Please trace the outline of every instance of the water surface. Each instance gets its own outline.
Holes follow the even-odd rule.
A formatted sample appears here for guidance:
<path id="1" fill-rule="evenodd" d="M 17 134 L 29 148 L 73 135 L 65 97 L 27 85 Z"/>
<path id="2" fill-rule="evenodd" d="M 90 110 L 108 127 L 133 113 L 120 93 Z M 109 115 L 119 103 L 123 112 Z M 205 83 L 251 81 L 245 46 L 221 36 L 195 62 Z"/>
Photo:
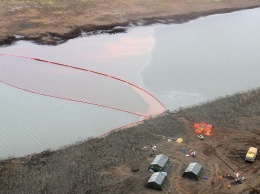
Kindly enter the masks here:
<path id="1" fill-rule="evenodd" d="M 157 98 L 170 110 L 175 110 L 181 107 L 186 107 L 237 92 L 249 90 L 260 86 L 260 9 L 253 9 L 228 14 L 214 15 L 197 19 L 186 23 L 166 25 L 159 24 L 145 27 L 131 27 L 126 34 L 102 35 L 76 38 L 58 46 L 42 46 L 20 40 L 14 45 L 0 48 L 0 53 L 20 55 L 39 58 L 93 70 L 126 80 L 148 91 Z M 20 156 L 42 151 L 49 148 L 54 149 L 85 139 L 91 136 L 97 136 L 117 127 L 141 120 L 138 116 L 96 106 L 42 96 L 13 88 L 0 82 L 0 154 L 2 158 L 10 156 Z M 140 112 L 148 112 L 153 103 L 148 104 L 144 97 L 131 88 L 124 92 L 125 87 L 115 87 L 117 84 L 109 84 L 104 90 L 110 87 L 112 93 L 126 94 L 121 101 L 126 108 L 140 107 Z M 33 69 L 19 71 L 15 61 L 0 58 L 1 67 L 0 72 L 1 79 L 9 80 L 8 72 L 29 72 Z M 85 95 L 92 92 L 90 87 L 84 87 L 84 83 L 88 82 L 87 77 L 80 81 L 80 87 Z M 28 83 L 39 83 L 37 76 L 27 74 Z M 107 95 L 111 103 L 117 104 L 117 99 Z M 14 83 L 19 83 L 22 77 L 15 79 L 11 78 Z M 5 71 L 8 64 L 12 65 L 11 71 Z M 127 99 L 129 91 L 132 95 L 131 102 Z M 103 82 L 98 78 L 93 78 L 92 83 L 98 81 Z M 90 95 L 94 101 L 99 97 Z M 108 102 L 102 98 L 100 102 Z M 20 61 L 17 64 L 27 64 Z M 61 87 L 62 83 L 57 82 Z"/>

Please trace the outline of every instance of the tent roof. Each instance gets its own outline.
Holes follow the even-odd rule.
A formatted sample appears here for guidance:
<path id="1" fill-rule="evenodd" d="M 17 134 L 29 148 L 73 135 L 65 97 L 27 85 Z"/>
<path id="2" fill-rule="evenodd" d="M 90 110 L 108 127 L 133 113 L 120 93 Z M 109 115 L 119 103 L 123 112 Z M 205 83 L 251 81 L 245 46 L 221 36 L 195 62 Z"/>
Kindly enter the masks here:
<path id="1" fill-rule="evenodd" d="M 155 172 L 155 174 L 154 172 L 148 181 L 148 183 L 151 182 L 156 182 L 158 184 L 162 184 L 162 183 L 164 180 L 166 176 L 166 173 L 160 172 Z"/>
<path id="2" fill-rule="evenodd" d="M 169 159 L 168 157 L 162 154 L 159 155 L 158 154 L 152 162 L 151 165 L 153 165 L 157 164 L 162 167 L 166 164 Z"/>
<path id="3" fill-rule="evenodd" d="M 198 175 L 201 169 L 202 169 L 202 165 L 197 162 L 193 162 L 195 163 L 190 163 L 186 170 L 184 171 L 187 172 L 192 172 L 197 175 L 197 173 Z"/>

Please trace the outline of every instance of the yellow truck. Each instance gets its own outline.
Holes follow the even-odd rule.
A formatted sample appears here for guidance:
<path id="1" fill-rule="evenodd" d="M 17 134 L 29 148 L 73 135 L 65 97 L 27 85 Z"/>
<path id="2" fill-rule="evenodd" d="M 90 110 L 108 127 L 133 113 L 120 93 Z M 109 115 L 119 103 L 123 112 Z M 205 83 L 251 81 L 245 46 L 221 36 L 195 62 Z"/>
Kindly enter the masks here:
<path id="1" fill-rule="evenodd" d="M 246 161 L 248 161 L 253 162 L 255 160 L 257 152 L 257 148 L 253 147 L 250 147 L 246 155 L 245 160 Z"/>

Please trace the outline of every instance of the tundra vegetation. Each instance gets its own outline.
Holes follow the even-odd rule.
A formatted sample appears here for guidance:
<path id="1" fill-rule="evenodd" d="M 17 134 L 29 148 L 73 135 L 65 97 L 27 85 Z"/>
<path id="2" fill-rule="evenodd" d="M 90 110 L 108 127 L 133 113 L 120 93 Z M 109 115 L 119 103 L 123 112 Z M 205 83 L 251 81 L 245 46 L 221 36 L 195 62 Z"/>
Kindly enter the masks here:
<path id="1" fill-rule="evenodd" d="M 169 0 L 113 0 L 109 1 L 99 0 L 10 0 L 0 0 L 0 45 L 10 44 L 18 40 L 31 40 L 37 43 L 54 45 L 62 43 L 72 38 L 79 36 L 84 32 L 91 34 L 96 34 L 97 30 L 111 33 L 124 32 L 124 29 L 113 29 L 118 25 L 123 26 L 127 26 L 131 23 L 136 25 L 140 20 L 145 24 L 163 22 L 163 23 L 172 22 L 179 23 L 191 20 L 202 16 L 219 13 L 225 13 L 233 11 L 257 7 L 260 6 L 260 0 Z"/>
<path id="2" fill-rule="evenodd" d="M 230 164 L 230 168 L 237 169 L 237 165 L 242 170 L 255 175 L 250 175 L 255 181 L 250 182 L 249 187 L 244 183 L 244 187 L 237 193 L 259 191 L 259 161 L 256 160 L 254 164 L 249 167 L 245 164 L 244 159 L 247 148 L 240 145 L 237 138 L 241 138 L 241 143 L 244 145 L 254 144 L 254 146 L 259 146 L 259 137 L 260 131 L 259 127 L 260 115 L 260 88 L 246 93 L 240 93 L 203 104 L 182 110 L 172 114 L 166 114 L 147 120 L 136 126 L 124 129 L 120 131 L 112 132 L 107 136 L 102 138 L 92 138 L 87 141 L 66 147 L 59 150 L 53 151 L 48 150 L 41 153 L 19 158 L 12 158 L 0 161 L 0 193 L 114 193 L 150 193 L 155 191 L 145 188 L 145 184 L 151 174 L 146 170 L 153 158 L 150 157 L 151 149 L 151 145 L 157 145 L 158 150 L 157 153 L 162 153 L 169 156 L 173 165 L 173 171 L 168 179 L 168 189 L 172 191 L 179 190 L 181 187 L 185 192 L 194 191 L 202 193 L 206 193 L 210 191 L 211 187 L 211 180 L 202 182 L 203 187 L 197 184 L 194 186 L 190 182 L 186 184 L 181 178 L 181 173 L 186 166 L 187 162 L 192 161 L 193 158 L 182 156 L 182 146 L 192 147 L 196 147 L 198 155 L 197 160 L 202 163 L 207 174 L 214 180 L 214 165 L 218 164 L 223 173 L 231 170 L 214 156 L 217 155 Z M 192 131 L 192 124 L 197 121 L 204 121 L 213 124 L 216 132 L 215 139 L 215 147 L 210 147 L 210 141 L 206 140 L 202 143 Z M 184 142 L 179 144 L 174 142 L 166 141 L 171 137 L 184 137 Z M 226 187 L 220 185 L 218 189 L 214 193 Z M 254 136 L 246 136 L 252 132 Z M 225 142 L 226 137 L 231 138 Z M 214 186 L 217 188 L 217 182 Z M 243 137 L 239 136 L 239 132 Z"/>

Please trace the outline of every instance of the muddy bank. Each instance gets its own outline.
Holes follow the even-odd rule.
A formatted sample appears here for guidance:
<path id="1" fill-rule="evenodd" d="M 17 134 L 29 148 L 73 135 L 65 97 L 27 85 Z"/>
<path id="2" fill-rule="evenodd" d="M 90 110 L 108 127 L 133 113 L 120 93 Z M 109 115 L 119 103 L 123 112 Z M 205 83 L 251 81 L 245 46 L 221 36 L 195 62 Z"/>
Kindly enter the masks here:
<path id="1" fill-rule="evenodd" d="M 250 9 L 260 7 L 260 1 L 254 0 L 245 2 L 241 0 L 211 1 L 191 1 L 187 2 L 183 1 L 138 1 L 124 2 L 116 0 L 111 3 L 96 1 L 95 3 L 89 0 L 81 1 L 77 1 L 73 4 L 67 0 L 61 3 L 53 1 L 47 1 L 43 4 L 36 3 L 36 1 L 20 2 L 13 1 L 0 5 L 0 10 L 2 10 L 0 22 L 1 26 L 0 45 L 9 45 L 18 40 L 27 40 L 32 41 L 38 44 L 55 45 L 63 43 L 70 39 L 83 35 L 87 36 L 90 35 L 104 33 L 112 34 L 125 32 L 127 28 L 133 25 L 148 25 L 156 23 L 182 23 L 204 16 L 227 13 L 245 9 Z M 15 14 L 20 17 L 12 17 Z"/>
<path id="2" fill-rule="evenodd" d="M 220 14 L 229 13 L 241 10 L 240 8 L 227 8 L 225 9 L 215 10 L 195 13 L 166 16 L 157 17 L 143 18 L 139 20 L 134 20 L 127 22 L 123 23 L 119 23 L 107 25 L 95 25 L 79 26 L 72 28 L 69 32 L 63 33 L 57 33 L 49 32 L 41 33 L 38 35 L 28 35 L 22 36 L 24 35 L 19 35 L 7 36 L 6 38 L 0 39 L 0 46 L 9 45 L 19 40 L 24 40 L 31 41 L 37 44 L 44 45 L 56 45 L 61 44 L 71 39 L 78 37 L 82 35 L 87 36 L 91 35 L 104 34 L 109 34 L 122 33 L 126 32 L 128 27 L 135 26 L 143 26 L 162 23 L 165 24 L 178 24 L 187 22 L 198 18 L 207 16 L 215 14 Z M 251 9 L 256 8 L 259 6 L 255 6 L 244 9 Z"/>

